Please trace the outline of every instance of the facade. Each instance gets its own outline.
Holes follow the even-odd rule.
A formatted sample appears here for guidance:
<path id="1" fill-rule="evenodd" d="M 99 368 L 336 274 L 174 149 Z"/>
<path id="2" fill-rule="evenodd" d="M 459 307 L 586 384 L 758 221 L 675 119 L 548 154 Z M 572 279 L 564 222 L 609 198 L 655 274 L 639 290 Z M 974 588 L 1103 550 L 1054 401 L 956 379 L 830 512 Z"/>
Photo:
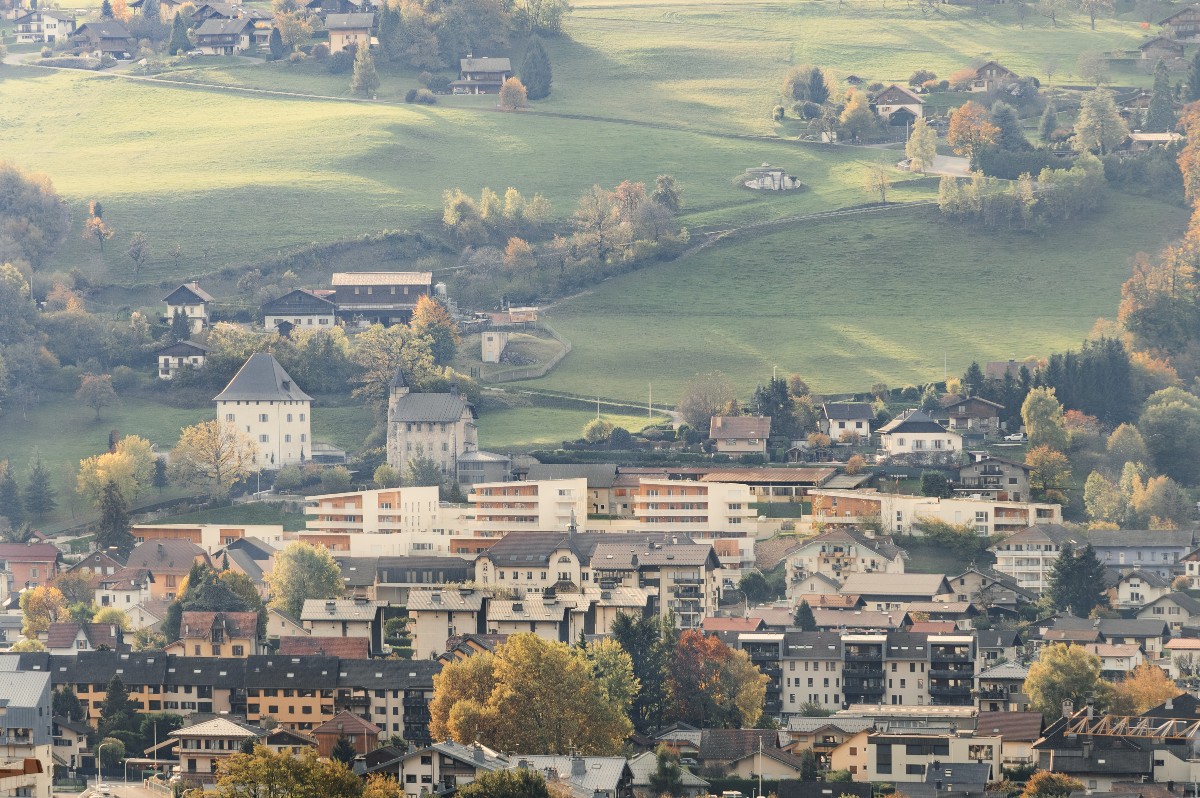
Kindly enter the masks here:
<path id="1" fill-rule="evenodd" d="M 770 417 L 748 416 L 713 416 L 710 422 L 709 438 L 714 439 L 717 453 L 739 456 L 744 455 L 766 455 L 768 439 L 770 435 L 771 421 Z"/>
<path id="2" fill-rule="evenodd" d="M 153 599 L 173 600 L 180 586 L 190 571 L 193 564 L 197 562 L 211 566 L 211 559 L 205 550 L 188 541 L 180 540 L 151 539 L 137 545 L 130 554 L 127 563 L 127 568 L 144 569 L 154 574 L 155 578 L 151 584 L 151 595 Z"/>
<path id="3" fill-rule="evenodd" d="M 404 755 L 400 769 L 402 777 L 405 798 L 416 798 L 428 794 L 444 794 L 471 783 L 482 774 L 509 768 L 509 761 L 501 754 L 478 744 L 467 746 L 451 741 L 443 741 L 419 750 L 410 751 Z"/>
<path id="4" fill-rule="evenodd" d="M 327 298 L 331 291 L 317 291 L 306 289 L 296 289 L 280 297 L 264 303 L 260 308 L 265 329 L 269 331 L 277 331 L 282 324 L 291 324 L 293 329 L 330 329 L 337 324 L 335 303 Z"/>
<path id="5" fill-rule="evenodd" d="M 1143 619 L 1165 621 L 1174 635 L 1180 635 L 1186 627 L 1193 627 L 1200 623 L 1200 601 L 1190 595 L 1180 592 L 1169 592 L 1139 608 L 1136 618 Z"/>
<path id="6" fill-rule="evenodd" d="M 371 40 L 371 31 L 375 23 L 375 16 L 373 12 L 363 13 L 327 14 L 325 24 L 329 34 L 330 53 L 337 53 L 349 47 L 370 46 Z"/>
<path id="7" fill-rule="evenodd" d="M 814 574 L 822 574 L 840 580 L 850 573 L 904 573 L 904 552 L 887 538 L 870 538 L 855 530 L 835 528 L 827 530 L 808 540 L 787 555 L 786 564 L 789 591 L 792 585 L 803 585 L 806 578 Z"/>
<path id="8" fill-rule="evenodd" d="M 457 457 L 457 481 L 461 488 L 468 488 L 475 484 L 509 481 L 512 477 L 512 460 L 510 456 L 467 448 Z"/>
<path id="9" fill-rule="evenodd" d="M 1139 569 L 1124 571 L 1118 580 L 1116 588 L 1117 598 L 1113 609 L 1139 609 L 1164 596 L 1171 591 L 1170 583 L 1153 572 Z"/>
<path id="10" fill-rule="evenodd" d="M 923 110 L 924 100 L 917 93 L 906 87 L 896 84 L 892 84 L 876 95 L 872 101 L 876 108 L 876 113 L 888 125 L 904 125 L 923 117 Z"/>
<path id="11" fill-rule="evenodd" d="M 70 39 L 73 45 L 80 48 L 84 52 L 97 57 L 108 56 L 116 58 L 127 58 L 134 46 L 134 41 L 125 27 L 118 22 L 111 20 L 102 20 L 80 24 Z M 193 332 L 198 332 L 199 328 L 193 326 Z"/>
<path id="12" fill-rule="evenodd" d="M 227 19 L 210 18 L 201 23 L 195 30 L 196 48 L 209 55 L 236 55 L 251 49 L 254 45 L 253 37 L 254 25 L 252 20 L 243 18 Z"/>
<path id="13" fill-rule="evenodd" d="M 823 403 L 818 421 L 819 430 L 830 437 L 831 441 L 838 442 L 847 436 L 853 436 L 857 439 L 866 439 L 871 433 L 871 423 L 875 417 L 874 410 L 869 402 L 841 402 L 839 403 Z"/>
<path id="14" fill-rule="evenodd" d="M 449 393 L 411 393 L 402 371 L 398 370 L 389 391 L 387 437 L 387 462 L 393 467 L 405 472 L 413 459 L 426 458 L 438 465 L 444 475 L 453 476 L 457 474 L 458 458 L 466 452 L 478 450 L 476 415 L 473 405 L 453 388 Z"/>
<path id="15" fill-rule="evenodd" d="M 705 617 L 716 612 L 721 589 L 722 568 L 711 545 L 698 543 L 662 543 L 648 541 L 639 545 L 616 541 L 597 545 L 592 554 L 591 563 L 594 583 L 603 591 L 624 587 L 645 589 L 655 593 L 660 614 L 674 613 L 680 628 L 687 629 L 701 628 Z"/>
<path id="16" fill-rule="evenodd" d="M 209 323 L 209 304 L 215 299 L 201 288 L 198 282 L 193 281 L 178 287 L 163 299 L 167 306 L 165 320 L 169 325 L 176 314 L 181 314 L 187 318 L 193 335 L 200 333 Z M 94 32 L 103 42 L 104 37 L 117 38 L 124 29 L 117 23 L 105 22 L 103 28 L 97 28 Z M 80 34 L 93 23 L 86 23 L 80 27 Z M 130 38 L 128 32 L 124 32 L 124 39 Z"/>
<path id="17" fill-rule="evenodd" d="M 460 78 L 450 84 L 454 94 L 487 94 L 498 93 L 504 81 L 513 75 L 510 59 L 505 57 L 467 57 L 460 60 Z"/>
<path id="18" fill-rule="evenodd" d="M 364 755 L 378 748 L 381 729 L 371 722 L 353 714 L 347 710 L 343 710 L 329 720 L 313 729 L 310 735 L 317 740 L 318 753 L 323 757 L 330 758 L 339 739 L 346 737 L 358 755 Z"/>
<path id="19" fill-rule="evenodd" d="M 858 491 L 821 489 L 810 491 L 814 520 L 827 526 L 860 527 L 865 524 L 880 523 L 885 531 L 903 534 L 920 534 L 913 524 L 925 519 L 938 520 L 957 525 L 972 524 L 980 535 L 1013 534 L 1032 525 L 1051 525 L 1061 523 L 1061 507 L 1057 504 L 990 500 L 960 497 L 948 499 Z M 1007 574 L 1003 568 L 996 569 Z"/>
<path id="20" fill-rule="evenodd" d="M 684 532 L 697 537 L 741 537 L 754 534 L 747 531 L 755 516 L 749 487 L 743 484 L 662 479 L 642 479 L 636 492 L 631 497 L 633 518 L 640 531 L 659 531 Z"/>
<path id="21" fill-rule="evenodd" d="M 1154 574 L 1164 580 L 1169 580 L 1184 570 L 1177 564 L 1192 551 L 1194 532 L 1190 529 L 1173 530 L 1091 530 L 1086 533 L 1086 542 L 1091 544 L 1102 564 L 1116 568 L 1134 568 Z"/>
<path id="22" fill-rule="evenodd" d="M 588 492 L 586 478 L 540 481 L 508 482 L 473 485 L 467 497 L 474 510 L 473 532 L 480 536 L 495 537 L 512 532 L 566 530 L 588 515 Z"/>
<path id="23" fill-rule="evenodd" d="M 997 560 L 995 570 L 1015 580 L 1020 587 L 1039 596 L 1048 587 L 1050 573 L 1064 546 L 1069 545 L 1076 549 L 1084 545 L 1086 538 L 1083 533 L 1070 530 L 1056 523 L 1031 526 L 1008 536 L 992 548 Z"/>
<path id="24" fill-rule="evenodd" d="M 470 588 L 455 588 L 448 586 L 444 588 L 425 589 L 410 591 L 407 603 L 408 612 L 413 621 L 410 630 L 414 657 L 418 659 L 435 658 L 448 650 L 449 639 L 464 635 L 479 634 L 486 632 L 487 604 L 490 596 L 482 591 Z"/>
<path id="25" fill-rule="evenodd" d="M 1200 37 L 1200 9 L 1195 6 L 1188 6 L 1178 11 L 1157 23 L 1163 28 L 1168 37 L 1177 41 L 1186 41 Z"/>
<path id="26" fill-rule="evenodd" d="M 274 357 L 267 353 L 255 353 L 249 358 L 222 392 L 215 397 L 218 420 L 245 432 L 257 445 L 257 462 L 260 468 L 276 470 L 288 465 L 302 464 L 311 457 L 311 397 L 301 390 Z"/>
<path id="27" fill-rule="evenodd" d="M 75 18 L 71 15 L 54 10 L 35 9 L 17 17 L 13 22 L 13 30 L 18 44 L 33 43 L 53 44 L 61 39 L 66 40 L 75 32 L 76 26 Z"/>
<path id="28" fill-rule="evenodd" d="M 4 579 L 4 594 L 8 595 L 26 588 L 31 588 L 46 585 L 57 576 L 62 558 L 62 552 L 52 544 L 28 542 L 23 544 L 0 543 L 0 579 Z"/>
<path id="29" fill-rule="evenodd" d="M 973 765 L 979 765 L 984 778 L 971 780 L 978 784 L 978 795 L 982 796 L 984 783 L 992 781 L 992 776 L 999 773 L 1002 740 L 999 736 L 971 735 L 873 733 L 867 737 L 867 770 L 864 781 L 888 781 L 898 784 L 923 784 L 932 762 L 955 763 L 953 767 L 961 772 L 960 778 L 964 778 Z M 951 792 L 947 787 L 953 785 L 953 781 L 943 783 L 941 794 L 945 795 Z M 960 782 L 953 795 L 959 796 L 965 793 Z"/>
<path id="30" fill-rule="evenodd" d="M 195 658 L 213 658 L 226 657 L 240 658 L 261 654 L 257 630 L 259 616 L 253 612 L 220 612 L 184 611 L 181 616 L 179 639 L 166 646 L 166 653 Z"/>
<path id="31" fill-rule="evenodd" d="M 408 323 L 420 297 L 432 295 L 432 272 L 355 272 L 351 273 L 334 273 L 331 280 L 333 289 L 332 300 L 337 307 L 338 318 L 353 326 L 367 326 L 378 323 L 388 326 L 395 324 Z"/>
<path id="32" fill-rule="evenodd" d="M 214 784 L 219 764 L 234 754 L 241 752 L 243 744 L 247 741 L 260 742 L 267 734 L 267 730 L 221 717 L 188 726 L 172 731 L 169 736 L 176 741 L 176 750 L 179 759 L 178 774 L 203 784 Z"/>
<path id="33" fill-rule="evenodd" d="M 976 69 L 975 77 L 968 86 L 971 92 L 989 92 L 1014 82 L 1019 79 L 1018 75 L 994 61 L 990 61 Z"/>
<path id="34" fill-rule="evenodd" d="M 980 432 L 986 435 L 995 435 L 1000 433 L 1000 421 L 999 412 L 1004 409 L 1003 405 L 975 396 L 963 397 L 951 396 L 941 400 L 942 412 L 948 420 L 948 428 L 957 431 L 969 431 Z"/>
<path id="35" fill-rule="evenodd" d="M 48 673 L 4 673 L 0 681 L 0 784 L 0 792 L 6 795 L 50 798 L 54 765 L 54 742 L 51 693 L 51 679 Z"/>
<path id="36" fill-rule="evenodd" d="M 956 492 L 972 496 L 1003 501 L 1026 501 L 1030 497 L 1029 478 L 1031 468 L 1025 464 L 993 457 L 985 457 L 959 467 Z"/>
<path id="37" fill-rule="evenodd" d="M 190 341 L 181 341 L 159 350 L 156 354 L 158 361 L 158 378 L 164 380 L 170 380 L 174 378 L 177 372 L 185 368 L 199 369 L 203 367 L 209 349 L 203 345 Z"/>
<path id="38" fill-rule="evenodd" d="M 497 364 L 501 362 L 501 358 L 509 338 L 509 332 L 496 330 L 485 330 L 481 335 L 481 362 Z"/>
<path id="39" fill-rule="evenodd" d="M 439 527 L 439 498 L 437 486 L 369 490 L 311 496 L 306 501 L 306 529 L 313 532 L 402 535 L 407 539 L 415 540 L 428 537 L 428 532 Z M 436 545 L 429 543 L 427 548 L 418 544 L 417 551 L 448 551 L 448 540 Z"/>
<path id="40" fill-rule="evenodd" d="M 882 459 L 906 461 L 916 463 L 956 463 L 962 450 L 962 437 L 956 432 L 948 430 L 919 409 L 904 412 L 878 430 Z"/>
<path id="41" fill-rule="evenodd" d="M 379 654 L 382 650 L 382 605 L 365 599 L 332 599 L 327 600 L 311 599 L 305 601 L 300 618 L 313 637 L 359 637 L 368 639 L 372 654 Z"/>

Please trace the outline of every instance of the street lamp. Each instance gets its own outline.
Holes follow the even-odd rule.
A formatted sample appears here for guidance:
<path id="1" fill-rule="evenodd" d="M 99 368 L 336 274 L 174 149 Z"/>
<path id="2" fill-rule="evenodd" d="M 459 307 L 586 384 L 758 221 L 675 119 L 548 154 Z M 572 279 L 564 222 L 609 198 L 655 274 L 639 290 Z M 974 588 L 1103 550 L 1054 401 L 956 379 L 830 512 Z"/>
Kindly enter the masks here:
<path id="1" fill-rule="evenodd" d="M 113 746 L 118 743 L 115 741 L 112 742 L 102 742 L 98 744 L 96 758 L 96 777 L 97 789 L 102 782 L 101 763 L 101 752 L 104 746 Z"/>

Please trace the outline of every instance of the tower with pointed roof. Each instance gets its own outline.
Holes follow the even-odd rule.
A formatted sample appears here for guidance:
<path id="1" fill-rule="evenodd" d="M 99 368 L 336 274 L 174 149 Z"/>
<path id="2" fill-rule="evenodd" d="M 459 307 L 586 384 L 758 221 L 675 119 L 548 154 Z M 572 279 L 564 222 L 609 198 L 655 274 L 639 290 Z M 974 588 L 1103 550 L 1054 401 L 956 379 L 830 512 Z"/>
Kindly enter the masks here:
<path id="1" fill-rule="evenodd" d="M 446 477 L 457 479 L 458 458 L 464 453 L 478 449 L 475 407 L 453 385 L 448 393 L 411 393 L 404 371 L 398 369 L 389 389 L 387 441 L 387 463 L 393 467 L 405 472 L 412 460 L 422 456 L 434 461 Z"/>
<path id="2" fill-rule="evenodd" d="M 215 397 L 218 420 L 232 425 L 252 439 L 258 447 L 257 463 L 259 467 L 270 470 L 303 463 L 311 457 L 311 397 L 301 390 L 274 357 L 268 353 L 255 353 L 245 363 L 221 393 Z"/>

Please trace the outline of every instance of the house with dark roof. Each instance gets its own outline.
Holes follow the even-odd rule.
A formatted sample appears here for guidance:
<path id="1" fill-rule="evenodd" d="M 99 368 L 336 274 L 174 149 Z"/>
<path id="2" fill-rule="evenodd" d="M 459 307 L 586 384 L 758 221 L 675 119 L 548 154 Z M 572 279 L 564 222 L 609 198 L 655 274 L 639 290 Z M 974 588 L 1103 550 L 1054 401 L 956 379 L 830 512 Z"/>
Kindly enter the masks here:
<path id="1" fill-rule="evenodd" d="M 260 654 L 258 630 L 258 614 L 254 612 L 219 612 L 186 610 L 182 613 L 179 631 L 179 639 L 170 643 L 165 650 L 169 654 L 198 658 L 225 657 L 242 658 Z"/>
<path id="2" fill-rule="evenodd" d="M 196 48 L 209 55 L 236 55 L 253 48 L 254 21 L 246 18 L 223 19 L 211 18 L 201 23 L 195 30 Z"/>
<path id="3" fill-rule="evenodd" d="M 1036 601 L 1037 597 L 1033 592 L 1022 587 L 1011 577 L 996 570 L 980 566 L 974 566 L 959 574 L 948 578 L 957 600 L 970 602 L 983 612 L 991 616 L 1016 616 L 1019 605 Z"/>
<path id="4" fill-rule="evenodd" d="M 968 89 L 972 92 L 988 92 L 1004 87 L 1020 79 L 1018 75 L 995 61 L 989 61 L 975 70 L 975 77 L 970 83 Z"/>
<path id="5" fill-rule="evenodd" d="M 250 437 L 257 447 L 256 462 L 261 469 L 276 470 L 285 466 L 303 464 L 311 455 L 311 412 L 312 398 L 304 392 L 271 354 L 260 352 L 250 356 L 221 393 L 214 397 L 218 421 L 233 426 Z"/>
<path id="6" fill-rule="evenodd" d="M 984 456 L 959 467 L 955 490 L 957 494 L 1004 501 L 1026 501 L 1030 497 L 1029 476 L 1032 469 L 1023 463 L 990 456 Z"/>
<path id="7" fill-rule="evenodd" d="M 1200 601 L 1187 593 L 1179 592 L 1168 592 L 1151 601 L 1137 611 L 1137 618 L 1166 622 L 1173 634 L 1180 634 L 1185 627 L 1194 627 L 1200 624 Z"/>
<path id="8" fill-rule="evenodd" d="M 199 334 L 209 323 L 209 304 L 215 301 L 213 297 L 201 288 L 197 280 L 180 286 L 162 299 L 166 306 L 165 320 L 169 325 L 177 313 L 188 319 L 191 335 Z M 115 38 L 121 31 L 111 30 L 112 25 L 121 26 L 117 23 L 107 23 L 103 31 L 97 29 L 96 36 L 102 36 L 105 32 Z M 78 32 L 78 36 L 92 23 L 85 23 Z M 125 31 L 125 38 L 129 39 L 129 34 Z"/>
<path id="9" fill-rule="evenodd" d="M 434 795 L 447 795 L 471 783 L 484 774 L 511 768 L 511 761 L 502 754 L 478 743 L 467 745 L 449 740 L 435 743 L 427 747 L 400 753 L 400 761 L 392 772 L 403 773 L 406 798 L 417 798 L 423 790 Z M 380 772 L 380 765 L 376 765 L 373 772 Z"/>
<path id="10" fill-rule="evenodd" d="M 715 770 L 726 771 L 736 762 L 750 754 L 757 753 L 760 747 L 764 750 L 780 750 L 781 743 L 786 744 L 789 740 L 786 731 L 763 729 L 738 729 L 706 728 L 701 730 L 697 758 L 702 768 Z"/>
<path id="11" fill-rule="evenodd" d="M 1173 13 L 1157 23 L 1163 29 L 1167 37 L 1176 41 L 1187 41 L 1200 37 L 1200 7 L 1189 5 Z"/>
<path id="12" fill-rule="evenodd" d="M 47 652 L 51 654 L 64 655 L 73 655 L 81 651 L 117 650 L 129 650 L 123 639 L 123 632 L 120 626 L 114 623 L 91 623 L 57 622 L 50 625 L 43 639 Z"/>
<path id="13" fill-rule="evenodd" d="M 1169 64 L 1173 59 L 1184 58 L 1185 49 L 1184 45 L 1173 39 L 1161 36 L 1157 36 L 1139 45 L 1138 50 L 1140 59 L 1150 62 L 1151 67 L 1161 59 Z"/>
<path id="14" fill-rule="evenodd" d="M 331 280 L 333 291 L 332 301 L 336 304 L 338 317 L 349 326 L 364 327 L 377 323 L 387 326 L 408 323 L 421 296 L 433 296 L 432 272 L 354 272 L 349 273 L 333 273 Z"/>
<path id="15" fill-rule="evenodd" d="M 406 472 L 413 459 L 426 458 L 436 463 L 444 475 L 453 476 L 458 472 L 458 457 L 470 450 L 478 450 L 477 415 L 471 402 L 454 388 L 445 393 L 412 393 L 402 369 L 398 369 L 389 389 L 387 435 L 387 460 L 389 465 Z"/>
<path id="16" fill-rule="evenodd" d="M 850 573 L 842 583 L 840 593 L 861 596 L 868 606 L 877 609 L 896 609 L 915 601 L 933 601 L 955 595 L 946 578 L 942 574 L 870 573 Z"/>
<path id="17" fill-rule="evenodd" d="M 952 430 L 981 433 L 987 435 L 998 435 L 1000 431 L 1000 412 L 1004 410 L 1004 406 L 978 396 L 962 396 L 951 394 L 939 399 L 939 409 L 934 413 L 935 420 L 947 420 L 947 427 Z"/>
<path id="18" fill-rule="evenodd" d="M 903 412 L 878 430 L 882 452 L 890 460 L 927 464 L 956 464 L 962 450 L 962 438 L 959 433 L 946 429 L 921 410 L 916 409 Z"/>
<path id="19" fill-rule="evenodd" d="M 911 125 L 916 119 L 923 118 L 924 99 L 910 88 L 893 83 L 875 95 L 871 101 L 879 118 L 886 124 L 900 126 Z"/>
<path id="20" fill-rule="evenodd" d="M 867 402 L 828 402 L 821 405 L 821 412 L 817 422 L 819 431 L 830 437 L 831 441 L 838 442 L 848 435 L 865 440 L 871 433 L 871 422 L 876 418 L 871 404 Z"/>
<path id="21" fill-rule="evenodd" d="M 325 25 L 329 33 L 329 44 L 331 53 L 336 53 L 351 47 L 370 46 L 372 30 L 375 24 L 375 15 L 373 11 L 338 14 L 328 14 L 325 19 Z"/>
<path id="22" fill-rule="evenodd" d="M 1119 568 L 1133 568 L 1157 574 L 1161 578 L 1169 580 L 1183 571 L 1179 563 L 1194 547 L 1194 529 L 1189 528 L 1169 530 L 1087 530 L 1086 542 L 1092 544 L 1097 556 L 1104 565 Z"/>
<path id="23" fill-rule="evenodd" d="M 634 798 L 661 798 L 652 788 L 651 776 L 657 771 L 657 758 L 656 751 L 644 751 L 629 759 L 629 767 L 632 774 L 632 785 Z M 682 798 L 698 798 L 709 794 L 710 783 L 684 767 L 680 772 L 679 781 L 676 787 L 676 794 Z"/>
<path id="24" fill-rule="evenodd" d="M 452 92 L 456 94 L 489 94 L 498 93 L 505 80 L 513 75 L 510 58 L 504 57 L 467 57 L 460 60 L 460 78 L 451 83 Z"/>
<path id="25" fill-rule="evenodd" d="M 340 738 L 347 738 L 359 756 L 364 755 L 378 747 L 382 730 L 376 725 L 348 711 L 343 710 L 330 719 L 314 728 L 309 734 L 316 739 L 320 756 L 330 758 Z"/>
<path id="26" fill-rule="evenodd" d="M 274 546 L 254 537 L 245 537 L 236 539 L 214 554 L 213 561 L 223 570 L 230 570 L 246 575 L 259 589 L 260 594 L 267 598 L 264 578 L 272 570 L 276 550 Z"/>
<path id="27" fill-rule="evenodd" d="M 148 568 L 124 568 L 111 575 L 100 577 L 95 581 L 95 602 L 102 607 L 116 607 L 124 611 L 153 599 L 153 591 L 154 575 Z"/>
<path id="28" fill-rule="evenodd" d="M 1116 599 L 1113 609 L 1139 609 L 1171 592 L 1171 582 L 1152 571 L 1135 568 L 1122 570 L 1116 586 Z"/>
<path id="29" fill-rule="evenodd" d="M 208 347 L 192 341 L 178 341 L 158 350 L 155 354 L 158 361 L 158 378 L 164 380 L 172 380 L 180 370 L 186 368 L 198 369 L 203 367 L 207 357 Z"/>
<path id="30" fill-rule="evenodd" d="M 95 57 L 109 56 L 115 58 L 128 58 L 134 46 L 134 40 L 127 29 L 120 23 L 114 20 L 98 20 L 84 23 L 78 26 L 70 38 L 72 45 L 79 49 L 81 53 Z"/>
<path id="31" fill-rule="evenodd" d="M 337 324 L 336 314 L 337 306 L 329 297 L 334 293 L 330 290 L 295 289 L 282 296 L 263 303 L 260 308 L 265 329 L 269 331 L 279 331 L 284 324 L 290 325 L 290 329 L 330 329 Z"/>
<path id="32" fill-rule="evenodd" d="M 66 573 L 82 573 L 99 577 L 113 574 L 125 567 L 125 562 L 115 550 L 111 553 L 96 551 L 90 553 L 66 569 Z M 4 548 L 0 546 L 0 553 Z"/>
<path id="33" fill-rule="evenodd" d="M 1021 634 L 1017 630 L 1007 629 L 977 629 L 975 632 L 981 667 L 985 667 L 1003 661 L 1016 661 L 1023 646 Z"/>
<path id="34" fill-rule="evenodd" d="M 278 653 L 282 656 L 334 656 L 340 659 L 366 659 L 370 657 L 368 638 L 358 637 L 309 636 L 293 636 L 279 638 Z"/>
<path id="35" fill-rule="evenodd" d="M 766 455 L 767 444 L 771 429 L 771 418 L 759 416 L 721 416 L 717 415 L 710 420 L 709 438 L 715 441 L 715 448 L 718 453 L 730 455 Z"/>

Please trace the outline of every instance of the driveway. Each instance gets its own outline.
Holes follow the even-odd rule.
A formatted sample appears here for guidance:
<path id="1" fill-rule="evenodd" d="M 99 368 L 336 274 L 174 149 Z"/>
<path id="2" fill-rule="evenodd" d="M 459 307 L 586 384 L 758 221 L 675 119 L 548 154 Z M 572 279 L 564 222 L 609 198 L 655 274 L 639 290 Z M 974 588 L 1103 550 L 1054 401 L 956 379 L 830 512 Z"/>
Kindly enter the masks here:
<path id="1" fill-rule="evenodd" d="M 931 168 L 927 170 L 927 174 L 948 175 L 959 177 L 970 177 L 969 159 L 962 157 L 937 155 Z"/>

